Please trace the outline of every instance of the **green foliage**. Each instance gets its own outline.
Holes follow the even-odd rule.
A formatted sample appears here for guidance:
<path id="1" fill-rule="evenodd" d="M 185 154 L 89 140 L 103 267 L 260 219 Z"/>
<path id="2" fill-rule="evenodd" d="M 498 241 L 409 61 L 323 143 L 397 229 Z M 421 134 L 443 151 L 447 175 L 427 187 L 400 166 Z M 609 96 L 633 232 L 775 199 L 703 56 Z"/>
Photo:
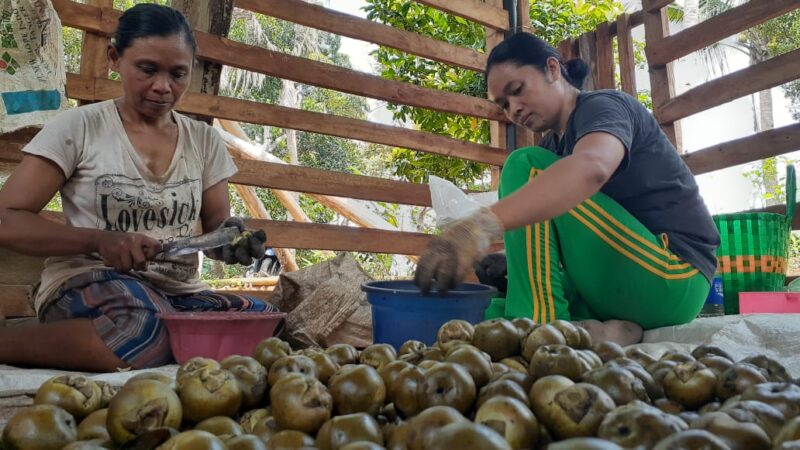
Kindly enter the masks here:
<path id="1" fill-rule="evenodd" d="M 367 17 L 401 29 L 408 30 L 440 40 L 485 52 L 485 29 L 477 24 L 423 5 L 403 0 L 366 0 Z M 381 75 L 385 78 L 409 82 L 420 86 L 486 98 L 485 78 L 480 73 L 421 58 L 392 49 L 381 47 L 373 53 L 381 68 Z M 611 19 L 623 10 L 621 4 L 615 0 L 599 0 L 591 2 L 568 0 L 544 0 L 532 2 L 530 14 L 533 32 L 553 44 L 595 28 L 598 24 Z M 476 183 L 485 177 L 487 165 L 397 148 L 392 150 L 391 158 L 396 175 L 413 182 L 425 182 L 431 174 L 447 179 L 464 188 L 476 187 Z M 490 142 L 488 121 L 399 105 L 389 105 L 397 121 L 409 123 L 422 130 L 483 144 Z"/>
<path id="2" fill-rule="evenodd" d="M 785 176 L 781 175 L 779 169 L 797 163 L 797 161 L 784 156 L 779 156 L 765 159 L 748 170 L 744 171 L 744 176 L 750 181 L 757 192 L 758 198 L 773 203 L 786 203 L 786 185 Z M 764 179 L 776 180 L 776 184 L 769 186 L 765 186 Z"/>
<path id="3" fill-rule="evenodd" d="M 760 25 L 755 28 L 759 34 L 765 38 L 766 46 L 770 56 L 778 56 L 793 50 L 800 48 L 800 8 L 795 10 L 787 14 L 771 20 Z M 784 85 L 783 88 L 784 93 L 790 102 L 789 109 L 794 119 L 800 121 L 800 80 L 795 80 Z"/>

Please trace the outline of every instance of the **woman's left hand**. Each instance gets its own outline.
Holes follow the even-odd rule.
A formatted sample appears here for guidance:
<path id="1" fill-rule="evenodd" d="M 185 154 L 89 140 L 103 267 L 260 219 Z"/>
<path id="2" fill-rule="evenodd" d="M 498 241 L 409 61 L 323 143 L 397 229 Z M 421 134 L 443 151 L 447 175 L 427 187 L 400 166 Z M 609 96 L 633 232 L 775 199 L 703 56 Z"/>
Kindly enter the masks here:
<path id="1" fill-rule="evenodd" d="M 431 289 L 435 280 L 438 291 L 444 293 L 458 286 L 475 267 L 482 257 L 486 255 L 492 242 L 501 238 L 504 230 L 501 222 L 489 208 L 482 208 L 476 212 L 445 227 L 441 235 L 432 239 L 419 261 L 415 275 L 415 283 L 423 293 L 427 294 Z"/>
<path id="2" fill-rule="evenodd" d="M 246 230 L 242 219 L 238 217 L 230 217 L 223 222 L 219 227 L 237 227 L 242 234 L 231 243 L 221 247 L 206 251 L 205 255 L 213 259 L 223 261 L 227 264 L 240 264 L 248 266 L 252 263 L 254 259 L 258 259 L 264 256 L 266 248 L 265 247 L 267 236 L 263 230 Z"/>

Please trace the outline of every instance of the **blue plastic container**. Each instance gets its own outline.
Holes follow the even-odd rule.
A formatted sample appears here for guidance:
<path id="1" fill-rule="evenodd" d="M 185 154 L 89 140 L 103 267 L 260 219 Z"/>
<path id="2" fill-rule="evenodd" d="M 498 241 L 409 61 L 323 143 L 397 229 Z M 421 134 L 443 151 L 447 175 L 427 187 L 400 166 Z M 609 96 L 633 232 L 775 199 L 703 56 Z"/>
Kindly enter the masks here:
<path id="1" fill-rule="evenodd" d="M 372 305 L 373 343 L 387 343 L 398 349 L 405 341 L 413 339 L 421 341 L 428 345 L 435 343 L 438 330 L 447 320 L 460 319 L 475 324 L 483 320 L 485 311 L 492 297 L 496 296 L 497 290 L 493 287 L 480 284 L 466 283 L 442 296 L 435 292 L 424 297 L 411 280 L 373 281 L 362 284 L 362 291 L 366 292 L 368 302 Z"/>

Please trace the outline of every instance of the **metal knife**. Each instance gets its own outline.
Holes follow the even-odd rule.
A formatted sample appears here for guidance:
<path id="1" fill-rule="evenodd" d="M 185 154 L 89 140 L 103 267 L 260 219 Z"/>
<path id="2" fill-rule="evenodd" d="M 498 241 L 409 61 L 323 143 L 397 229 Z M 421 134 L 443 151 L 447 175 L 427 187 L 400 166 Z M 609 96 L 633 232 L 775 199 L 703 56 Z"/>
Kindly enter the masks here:
<path id="1" fill-rule="evenodd" d="M 205 234 L 177 240 L 167 243 L 162 246 L 162 251 L 158 256 L 166 258 L 186 255 L 219 247 L 230 243 L 241 234 L 237 227 L 224 227 Z"/>

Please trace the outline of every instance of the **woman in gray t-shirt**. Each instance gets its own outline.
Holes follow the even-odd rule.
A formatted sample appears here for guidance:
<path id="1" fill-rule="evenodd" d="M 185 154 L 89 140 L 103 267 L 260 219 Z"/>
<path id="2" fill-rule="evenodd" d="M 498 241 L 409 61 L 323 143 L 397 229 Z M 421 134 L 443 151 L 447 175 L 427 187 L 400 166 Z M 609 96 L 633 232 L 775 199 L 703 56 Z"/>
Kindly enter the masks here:
<path id="1" fill-rule="evenodd" d="M 582 60 L 563 61 L 555 48 L 529 33 L 517 33 L 496 47 L 488 58 L 486 73 L 489 97 L 502 108 L 512 122 L 537 132 L 548 132 L 540 147 L 519 148 L 509 156 L 502 171 L 499 202 L 445 228 L 441 236 L 434 239 L 420 261 L 415 280 L 425 292 L 436 284 L 441 291 L 453 287 L 476 266 L 480 281 L 500 287 L 506 298 L 493 300 L 486 317 L 529 317 L 541 324 L 558 319 L 580 321 L 597 340 L 611 339 L 623 344 L 638 342 L 644 329 L 690 322 L 702 308 L 716 267 L 715 251 L 720 237 L 691 173 L 652 116 L 634 97 L 612 90 L 580 91 L 588 69 Z M 507 255 L 485 255 L 491 242 L 503 236 Z"/>

